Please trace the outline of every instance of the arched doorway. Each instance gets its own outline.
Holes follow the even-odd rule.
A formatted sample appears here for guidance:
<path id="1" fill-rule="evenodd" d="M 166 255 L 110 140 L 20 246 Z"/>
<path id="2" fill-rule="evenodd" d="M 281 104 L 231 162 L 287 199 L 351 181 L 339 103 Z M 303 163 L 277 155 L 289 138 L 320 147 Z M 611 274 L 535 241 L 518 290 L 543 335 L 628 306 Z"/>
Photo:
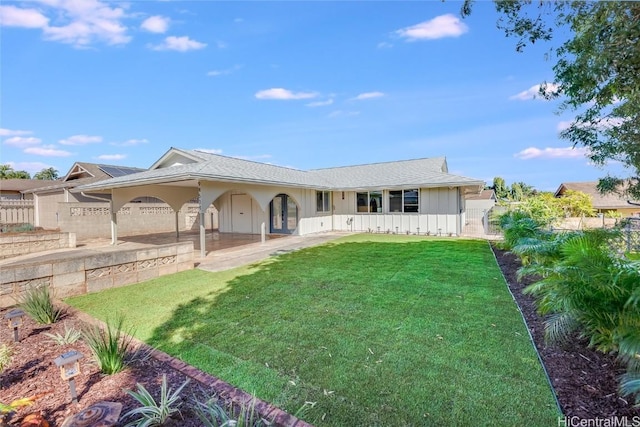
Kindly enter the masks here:
<path id="1" fill-rule="evenodd" d="M 292 234 L 298 226 L 298 208 L 295 200 L 284 194 L 279 194 L 273 198 L 270 204 L 270 233 L 287 234 Z"/>

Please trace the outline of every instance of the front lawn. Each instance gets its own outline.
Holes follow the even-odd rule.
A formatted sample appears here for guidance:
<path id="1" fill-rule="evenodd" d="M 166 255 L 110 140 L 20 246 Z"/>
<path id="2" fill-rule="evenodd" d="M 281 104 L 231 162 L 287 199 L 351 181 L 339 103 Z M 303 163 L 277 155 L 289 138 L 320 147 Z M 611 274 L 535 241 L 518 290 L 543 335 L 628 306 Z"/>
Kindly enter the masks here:
<path id="1" fill-rule="evenodd" d="M 220 273 L 193 270 L 134 285 L 70 299 L 66 302 L 103 320 L 121 311 L 136 328 L 136 337 L 294 414 L 305 405 L 300 417 L 317 426 L 486 425 L 515 425 L 525 421 L 530 425 L 555 425 L 558 414 L 553 395 L 531 343 L 529 335 L 486 241 L 442 239 L 364 234 L 343 239 L 330 244 L 286 254 L 263 263 Z"/>

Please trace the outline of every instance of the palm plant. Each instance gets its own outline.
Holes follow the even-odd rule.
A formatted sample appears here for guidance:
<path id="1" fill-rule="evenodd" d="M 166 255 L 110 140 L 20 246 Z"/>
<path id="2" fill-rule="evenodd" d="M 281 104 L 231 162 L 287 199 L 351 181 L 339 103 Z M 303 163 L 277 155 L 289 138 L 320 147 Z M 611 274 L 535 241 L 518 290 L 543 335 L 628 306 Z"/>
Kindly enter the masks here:
<path id="1" fill-rule="evenodd" d="M 621 339 L 628 331 L 636 326 L 636 318 L 640 315 L 635 308 L 627 304 L 639 284 L 640 274 L 637 270 L 625 267 L 625 261 L 615 256 L 609 248 L 608 243 L 612 234 L 601 230 L 593 230 L 568 235 L 564 238 L 557 241 L 557 253 L 554 262 L 536 264 L 524 272 L 538 272 L 542 279 L 526 288 L 524 292 L 534 294 L 538 299 L 538 308 L 541 314 L 551 315 L 546 322 L 546 337 L 552 341 L 561 341 L 567 338 L 573 331 L 578 330 L 581 336 L 588 338 L 590 345 L 604 352 L 618 351 Z"/>
<path id="2" fill-rule="evenodd" d="M 504 249 L 510 250 L 517 245 L 518 241 L 523 238 L 534 238 L 543 233 L 544 223 L 534 218 L 529 214 L 521 210 L 512 210 L 504 213 L 498 216 L 498 222 L 499 226 L 503 232 L 503 241 L 501 245 Z"/>

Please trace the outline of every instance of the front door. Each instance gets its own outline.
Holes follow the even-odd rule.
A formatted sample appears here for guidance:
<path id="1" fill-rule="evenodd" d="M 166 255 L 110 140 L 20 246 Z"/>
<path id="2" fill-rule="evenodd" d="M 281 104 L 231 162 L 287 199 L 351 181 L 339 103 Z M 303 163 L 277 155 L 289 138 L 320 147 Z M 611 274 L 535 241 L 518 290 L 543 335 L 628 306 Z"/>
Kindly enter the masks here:
<path id="1" fill-rule="evenodd" d="M 232 232 L 237 233 L 252 233 L 252 203 L 251 196 L 244 194 L 231 194 L 231 208 Z"/>
<path id="2" fill-rule="evenodd" d="M 270 230 L 272 233 L 287 234 L 293 233 L 297 227 L 298 219 L 298 209 L 294 200 L 290 198 L 285 194 L 281 194 L 274 197 L 270 204 L 270 213 L 271 219 Z"/>

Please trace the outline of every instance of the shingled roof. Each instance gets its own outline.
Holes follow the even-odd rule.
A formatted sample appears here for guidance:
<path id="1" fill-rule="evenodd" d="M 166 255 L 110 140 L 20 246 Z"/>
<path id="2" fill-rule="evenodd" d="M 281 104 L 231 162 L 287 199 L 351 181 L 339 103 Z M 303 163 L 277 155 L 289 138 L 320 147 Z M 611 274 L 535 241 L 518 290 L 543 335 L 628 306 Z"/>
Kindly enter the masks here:
<path id="1" fill-rule="evenodd" d="M 610 209 L 633 208 L 635 205 L 630 204 L 627 197 L 615 193 L 601 194 L 597 189 L 598 181 L 591 181 L 587 182 L 572 182 L 562 183 L 556 191 L 555 193 L 555 197 L 560 197 L 568 190 L 579 191 L 588 194 L 592 197 L 592 204 L 595 209 Z"/>
<path id="2" fill-rule="evenodd" d="M 483 186 L 483 181 L 451 174 L 447 170 L 446 159 L 442 157 L 379 163 L 305 171 L 195 150 L 185 150 L 172 148 L 146 171 L 82 186 L 81 191 L 102 190 L 151 184 L 166 184 L 179 181 L 210 180 L 321 189 L 336 190 L 393 188 L 398 187 Z"/>
<path id="3" fill-rule="evenodd" d="M 115 176 L 120 176 L 145 171 L 141 168 L 138 168 L 80 162 L 76 162 L 62 179 L 51 181 L 40 181 L 40 185 L 25 190 L 23 193 L 33 193 L 54 191 L 66 188 L 72 188 L 87 184 L 99 182 L 107 180 Z"/>

